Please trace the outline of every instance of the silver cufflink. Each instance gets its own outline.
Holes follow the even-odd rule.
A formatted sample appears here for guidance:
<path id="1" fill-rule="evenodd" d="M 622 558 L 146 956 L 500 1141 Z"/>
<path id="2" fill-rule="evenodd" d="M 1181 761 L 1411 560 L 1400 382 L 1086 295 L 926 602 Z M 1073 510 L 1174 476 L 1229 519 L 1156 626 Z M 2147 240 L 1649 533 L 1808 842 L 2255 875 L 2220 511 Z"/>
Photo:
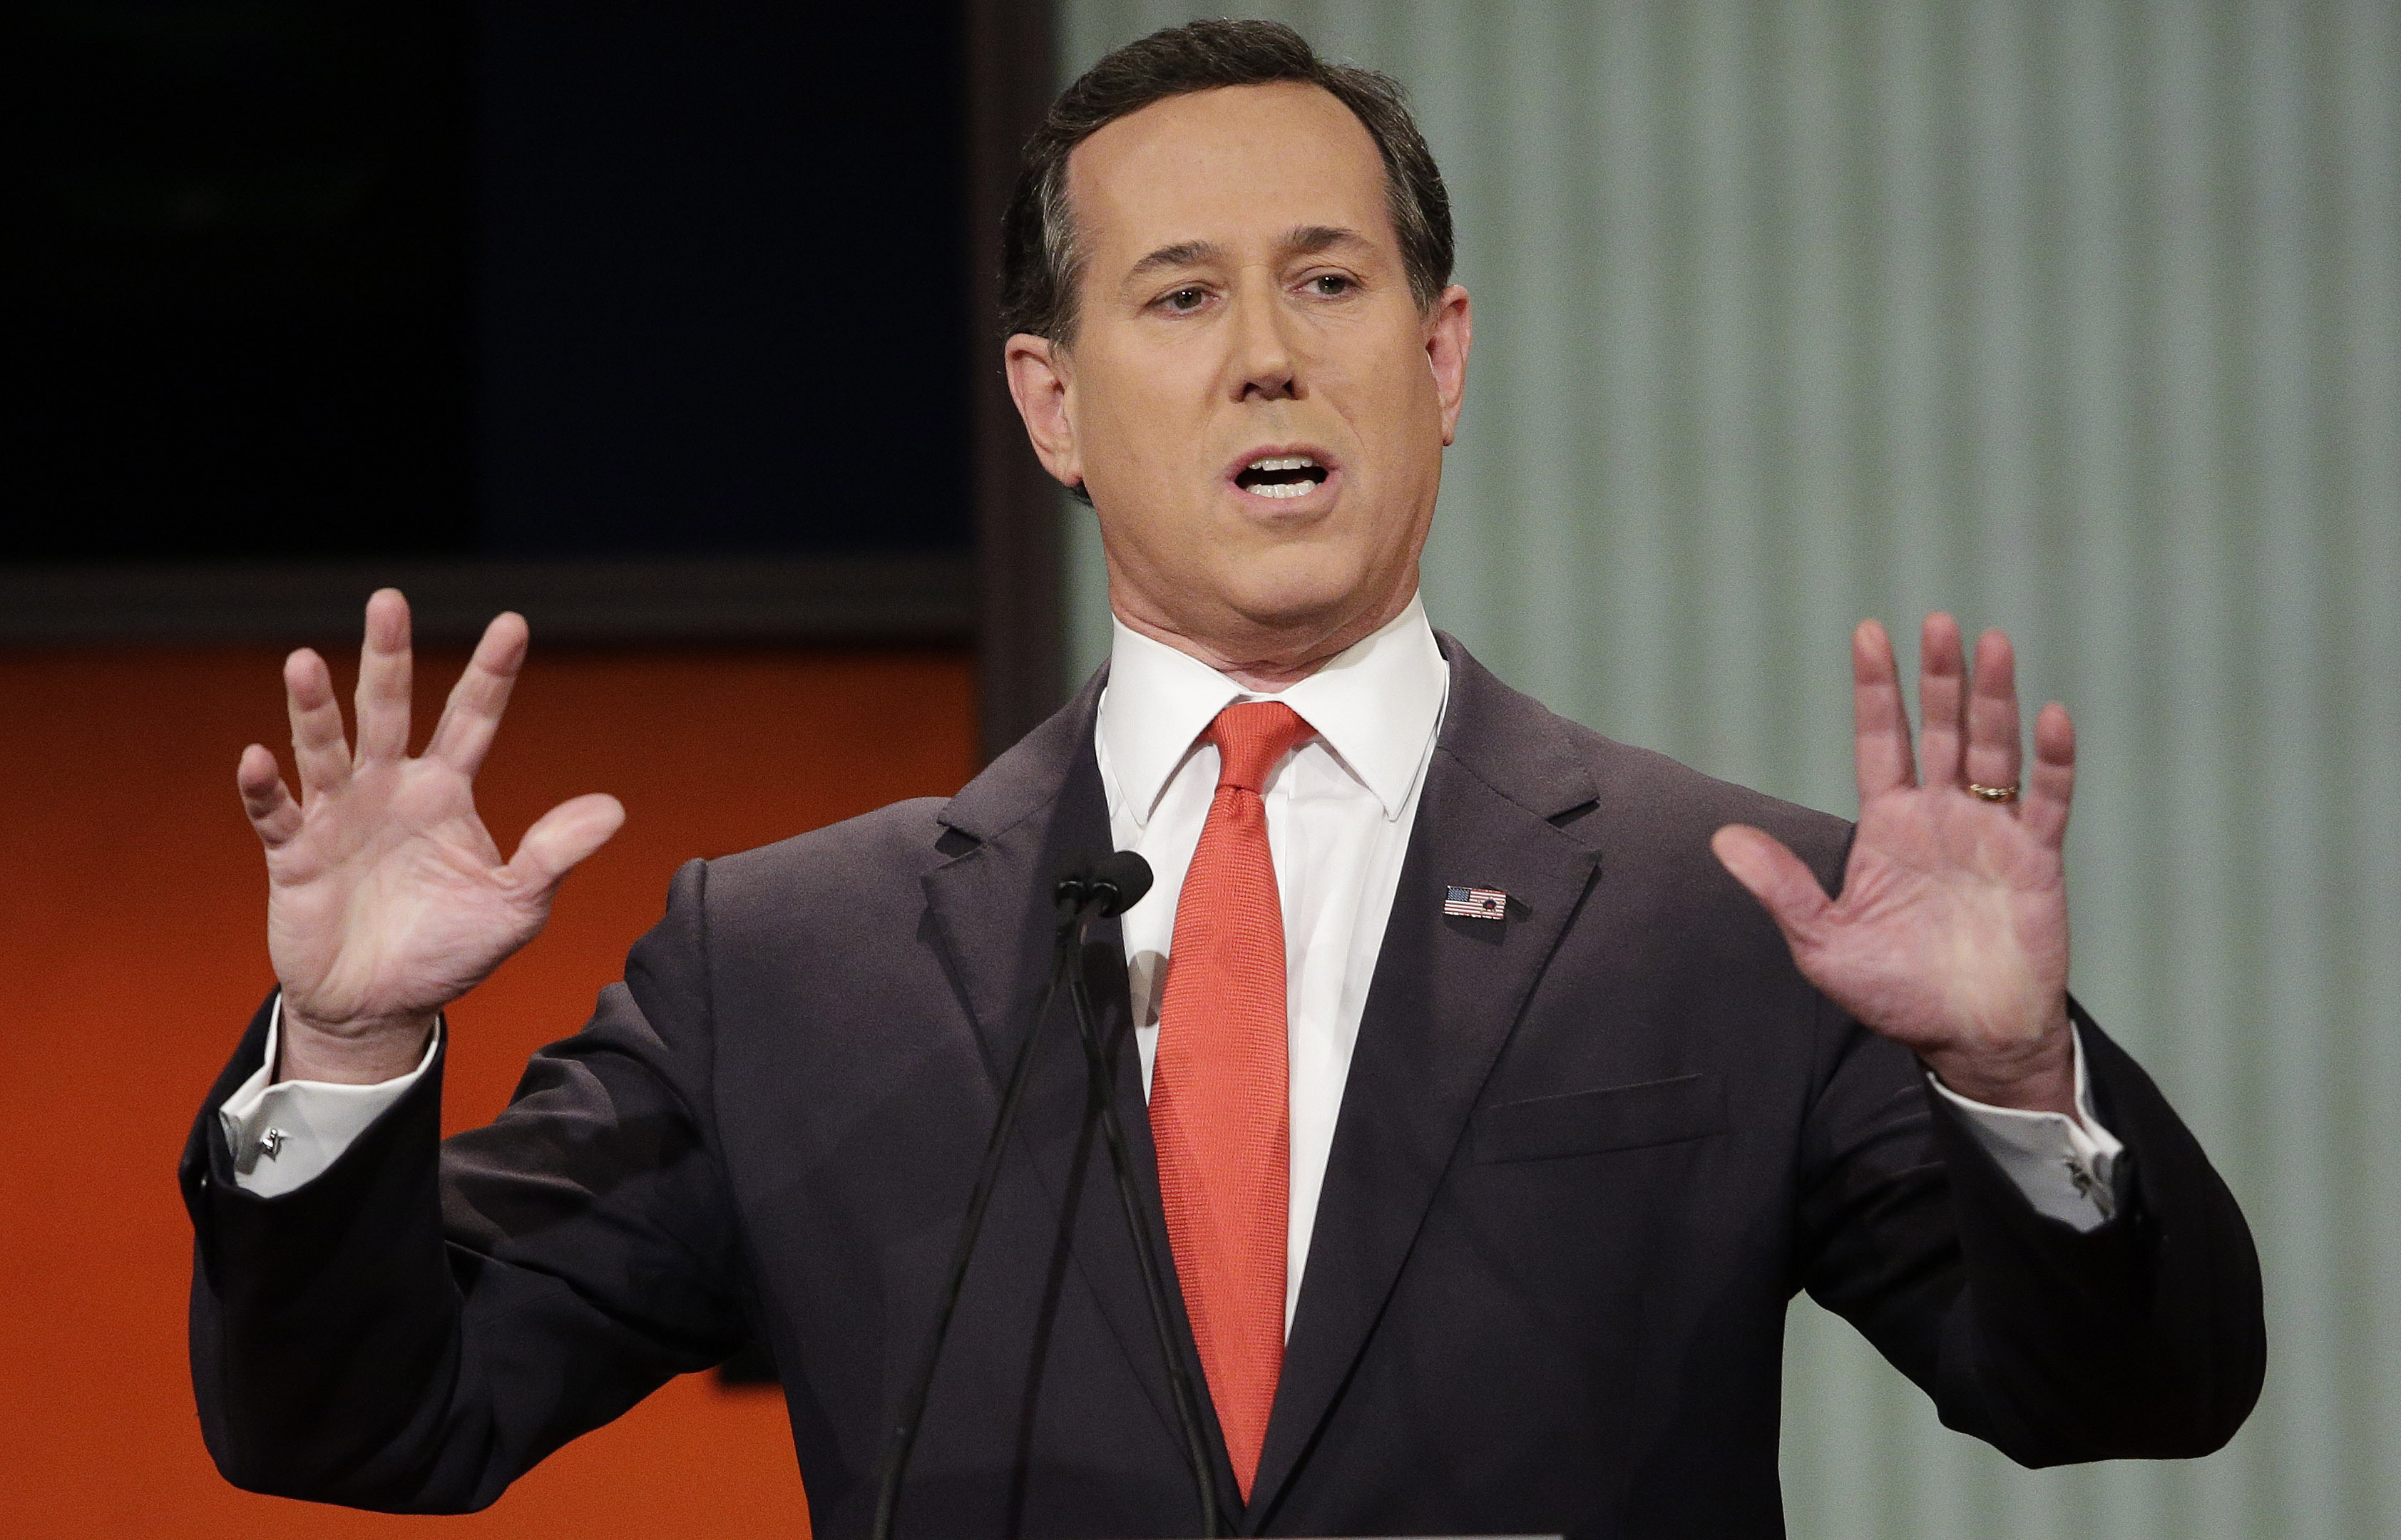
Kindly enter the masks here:
<path id="1" fill-rule="evenodd" d="M 278 1127 L 269 1126 L 258 1140 L 258 1152 L 266 1158 L 272 1160 L 278 1156 L 281 1144 L 289 1137 L 285 1131 Z"/>
<path id="2" fill-rule="evenodd" d="M 2114 1218 L 2115 1206 L 2114 1193 L 2104 1184 L 2078 1159 L 2071 1157 L 2063 1160 L 2072 1184 L 2078 1192 L 2097 1209 L 2105 1222 Z"/>

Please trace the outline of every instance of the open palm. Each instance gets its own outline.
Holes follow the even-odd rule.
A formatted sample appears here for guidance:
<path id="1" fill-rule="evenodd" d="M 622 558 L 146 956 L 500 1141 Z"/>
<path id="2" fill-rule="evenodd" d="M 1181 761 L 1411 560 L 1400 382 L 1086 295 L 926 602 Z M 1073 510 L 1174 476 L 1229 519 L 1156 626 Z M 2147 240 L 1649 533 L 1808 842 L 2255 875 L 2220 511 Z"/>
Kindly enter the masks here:
<path id="1" fill-rule="evenodd" d="M 409 757 L 411 661 L 408 606 L 398 592 L 385 589 L 369 601 L 356 702 L 357 751 L 350 750 L 324 661 L 311 649 L 293 653 L 284 672 L 301 796 L 296 800 L 279 774 L 274 756 L 259 744 L 245 749 L 237 774 L 246 811 L 267 851 L 270 956 L 283 992 L 286 1072 L 298 1054 L 324 1079 L 382 1079 L 414 1058 L 432 1014 L 471 988 L 542 930 L 560 879 L 623 824 L 623 808 L 607 795 L 582 796 L 554 809 L 528 831 L 514 857 L 504 861 L 474 809 L 472 783 L 490 746 L 528 645 L 523 619 L 504 614 L 487 627 L 421 756 Z"/>
<path id="2" fill-rule="evenodd" d="M 2073 1052 L 2066 1011 L 2068 930 L 2062 849 L 2074 784 L 2074 731 L 2065 708 L 2047 704 L 2035 723 L 2035 761 L 2020 791 L 2021 743 L 2012 655 L 2007 636 L 1989 631 L 1980 639 L 1971 686 L 1956 622 L 1941 613 L 1925 621 L 1921 649 L 1922 756 L 1914 754 L 1889 637 L 1876 621 L 1863 622 L 1854 636 L 1856 754 L 1861 811 L 1839 898 L 1830 898 L 1800 859 L 1764 832 L 1737 825 L 1719 831 L 1713 846 L 1731 872 L 1763 902 L 1784 934 L 1804 975 L 1863 1024 L 1913 1048 L 1955 1091 L 1995 1104 L 2065 1111 L 2073 1106 Z"/>

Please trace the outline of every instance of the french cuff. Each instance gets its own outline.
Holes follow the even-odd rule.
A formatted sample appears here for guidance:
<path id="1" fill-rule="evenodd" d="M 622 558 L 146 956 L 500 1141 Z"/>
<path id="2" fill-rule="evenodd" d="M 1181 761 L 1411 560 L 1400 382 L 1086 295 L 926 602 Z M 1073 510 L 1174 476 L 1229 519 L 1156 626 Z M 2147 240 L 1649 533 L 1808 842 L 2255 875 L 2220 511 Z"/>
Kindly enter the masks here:
<path id="1" fill-rule="evenodd" d="M 2080 1036 L 2071 1024 L 2077 1116 L 1995 1107 L 1958 1095 L 1929 1071 L 1927 1078 L 1934 1090 L 1960 1111 L 1975 1138 L 2037 1212 L 2083 1233 L 2094 1230 L 2116 1216 L 2116 1199 L 2111 1179 L 2124 1145 L 2098 1121 L 2092 1107 Z"/>
<path id="2" fill-rule="evenodd" d="M 279 1055 L 281 998 L 270 1017 L 261 1066 L 220 1106 L 219 1115 L 241 1190 L 262 1197 L 275 1197 L 297 1189 L 326 1170 L 383 1111 L 399 1101 L 432 1064 L 444 1028 L 439 1016 L 418 1066 L 402 1076 L 373 1084 L 271 1080 Z"/>

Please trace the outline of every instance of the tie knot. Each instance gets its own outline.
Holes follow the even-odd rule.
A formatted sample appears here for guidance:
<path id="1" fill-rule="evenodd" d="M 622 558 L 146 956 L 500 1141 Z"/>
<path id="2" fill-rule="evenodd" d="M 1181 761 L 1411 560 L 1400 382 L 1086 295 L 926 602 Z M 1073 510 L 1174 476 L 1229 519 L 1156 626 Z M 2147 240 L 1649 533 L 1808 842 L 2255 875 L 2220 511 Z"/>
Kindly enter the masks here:
<path id="1" fill-rule="evenodd" d="M 1254 702 L 1230 705 L 1220 712 L 1203 735 L 1218 748 L 1221 758 L 1218 789 L 1233 786 L 1259 794 L 1275 764 L 1292 748 L 1314 735 L 1314 729 L 1291 707 L 1276 702 Z"/>

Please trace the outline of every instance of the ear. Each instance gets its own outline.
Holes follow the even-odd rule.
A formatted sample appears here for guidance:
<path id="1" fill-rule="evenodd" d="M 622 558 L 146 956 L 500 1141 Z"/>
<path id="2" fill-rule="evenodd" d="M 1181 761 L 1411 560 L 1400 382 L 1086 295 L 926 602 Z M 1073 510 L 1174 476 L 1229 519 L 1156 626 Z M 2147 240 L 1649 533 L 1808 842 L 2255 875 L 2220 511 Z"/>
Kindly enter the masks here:
<path id="1" fill-rule="evenodd" d="M 1022 333 L 1010 335 L 1004 348 L 1008 385 L 1036 454 L 1047 471 L 1066 487 L 1081 484 L 1083 475 L 1068 403 L 1071 383 L 1067 348 L 1048 338 Z"/>
<path id="2" fill-rule="evenodd" d="M 1472 317 L 1469 294 L 1463 286 L 1453 284 L 1442 293 L 1428 323 L 1426 348 L 1436 388 L 1442 415 L 1443 443 L 1446 447 L 1454 443 L 1463 399 L 1467 361 L 1472 343 Z"/>

